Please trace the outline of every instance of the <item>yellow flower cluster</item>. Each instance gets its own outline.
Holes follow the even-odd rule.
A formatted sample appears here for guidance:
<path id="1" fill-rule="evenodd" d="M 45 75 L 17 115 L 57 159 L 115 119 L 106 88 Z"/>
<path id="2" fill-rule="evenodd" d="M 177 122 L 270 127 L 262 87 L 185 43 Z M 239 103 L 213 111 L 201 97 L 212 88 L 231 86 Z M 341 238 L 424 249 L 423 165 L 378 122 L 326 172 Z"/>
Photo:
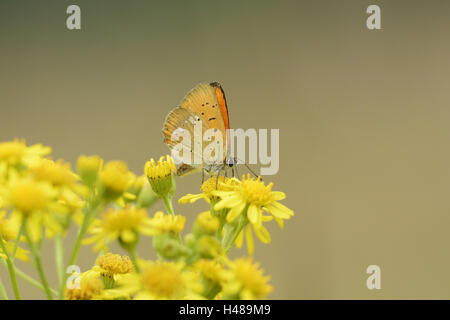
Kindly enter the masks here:
<path id="1" fill-rule="evenodd" d="M 278 202 L 286 197 L 284 193 L 272 190 L 273 184 L 264 184 L 260 178 L 243 177 L 238 178 L 212 177 L 201 184 L 201 194 L 189 194 L 179 199 L 179 203 L 191 203 L 204 198 L 209 209 L 198 214 L 190 230 L 185 230 L 186 215 L 176 214 L 172 203 L 176 188 L 176 167 L 171 156 L 161 157 L 157 162 L 152 159 L 145 164 L 143 175 L 137 177 L 123 161 L 106 161 L 96 155 L 78 157 L 75 172 L 67 162 L 50 158 L 51 148 L 39 144 L 27 146 L 23 139 L 0 143 L 0 259 L 8 273 L 17 299 L 21 299 L 17 277 L 43 290 L 48 299 L 90 300 L 95 299 L 265 299 L 273 289 L 260 266 L 250 258 L 229 259 L 228 252 L 234 246 L 241 247 L 245 236 L 249 253 L 254 251 L 253 233 L 264 243 L 269 243 L 271 239 L 264 223 L 274 220 L 282 227 L 284 221 L 293 216 L 293 211 Z M 41 244 L 49 239 L 55 242 L 55 256 L 59 284 L 48 282 L 41 260 Z M 90 270 L 74 269 L 71 275 L 65 272 L 76 265 L 82 244 L 91 246 L 94 252 L 101 252 Z M 39 275 L 38 281 L 16 268 L 15 258 L 25 261 L 33 260 Z M 141 237 L 151 237 L 154 253 L 144 251 L 139 245 Z M 159 198 L 166 211 L 155 211 L 151 216 L 149 210 Z M 113 254 L 109 249 L 118 244 L 128 255 Z M 74 241 L 65 237 L 71 227 L 79 230 Z M 0 280 L 0 289 L 5 286 Z"/>
<path id="2" fill-rule="evenodd" d="M 200 186 L 203 193 L 197 195 L 193 194 L 189 194 L 179 199 L 179 203 L 192 203 L 199 199 L 204 199 L 211 204 L 211 214 L 219 218 L 218 235 L 219 237 L 222 230 L 226 233 L 222 240 L 225 249 L 229 250 L 234 243 L 238 247 L 242 246 L 245 233 L 247 241 L 248 252 L 252 254 L 254 250 L 253 230 L 262 243 L 270 243 L 271 239 L 268 230 L 263 226 L 263 222 L 271 221 L 273 217 L 282 229 L 285 221 L 294 215 L 293 211 L 277 201 L 286 198 L 284 192 L 272 191 L 273 184 L 271 183 L 266 186 L 259 176 L 256 179 L 249 176 L 242 176 L 242 181 L 235 178 L 230 179 L 222 177 L 211 177 Z M 215 184 L 219 187 L 214 188 Z"/>

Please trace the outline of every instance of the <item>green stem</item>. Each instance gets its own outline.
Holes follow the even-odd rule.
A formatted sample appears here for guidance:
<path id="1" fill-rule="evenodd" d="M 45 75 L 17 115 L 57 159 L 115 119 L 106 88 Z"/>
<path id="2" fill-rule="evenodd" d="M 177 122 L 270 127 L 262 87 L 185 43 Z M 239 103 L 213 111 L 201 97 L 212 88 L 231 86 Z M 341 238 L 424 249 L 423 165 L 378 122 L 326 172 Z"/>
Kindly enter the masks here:
<path id="1" fill-rule="evenodd" d="M 137 249 L 130 249 L 128 250 L 127 250 L 134 265 L 136 272 L 140 273 L 140 269 L 137 262 L 138 258 L 138 256 L 136 250 Z"/>
<path id="2" fill-rule="evenodd" d="M 3 237 L 2 236 L 0 232 L 0 246 L 3 252 L 6 256 L 6 261 L 11 281 L 16 299 L 17 300 L 21 300 L 21 296 L 18 288 L 16 276 L 15 272 L 15 268 L 13 262 L 10 258 L 9 253 L 4 243 Z"/>
<path id="3" fill-rule="evenodd" d="M 38 281 L 28 275 L 19 269 L 20 268 L 15 267 L 15 269 L 17 276 L 34 286 L 40 289 L 45 292 L 45 289 L 43 285 Z M 55 290 L 51 288 L 49 289 L 53 292 L 52 293 L 56 295 L 58 292 Z"/>
<path id="4" fill-rule="evenodd" d="M 61 285 L 63 281 L 64 273 L 63 244 L 63 239 L 61 234 L 57 234 L 55 238 L 55 261 L 57 269 L 58 279 L 60 285 Z"/>
<path id="5" fill-rule="evenodd" d="M 88 215 L 87 213 L 84 217 L 82 224 L 79 230 L 78 231 L 77 235 L 69 260 L 66 265 L 66 271 L 68 266 L 74 265 L 78 257 L 79 252 L 81 245 L 82 240 L 88 228 L 89 213 Z M 59 299 L 63 299 L 64 290 L 65 286 L 65 282 L 68 278 L 68 274 L 64 274 L 62 278 L 62 281 L 60 281 L 59 294 Z"/>
<path id="6" fill-rule="evenodd" d="M 162 197 L 163 202 L 166 209 L 168 213 L 172 215 L 172 216 L 176 216 L 175 215 L 172 202 L 172 197 L 166 196 L 164 197 Z M 181 236 L 182 235 L 178 234 L 178 241 L 181 245 L 182 243 L 182 241 Z"/>
<path id="7" fill-rule="evenodd" d="M 8 300 L 8 297 L 4 286 L 2 281 L 1 280 L 0 278 L 0 295 L 2 296 L 3 300 Z"/>
<path id="8" fill-rule="evenodd" d="M 222 231 L 225 224 L 225 222 L 226 222 L 224 217 L 219 217 L 219 224 L 216 235 L 217 240 L 219 240 L 220 241 L 222 237 Z"/>
<path id="9" fill-rule="evenodd" d="M 20 227 L 19 231 L 16 238 L 11 256 L 12 261 L 16 260 L 15 259 L 17 250 L 19 246 L 20 239 L 23 233 L 25 225 L 25 219 L 23 219 L 23 220 Z"/>
<path id="10" fill-rule="evenodd" d="M 103 202 L 99 199 L 93 199 L 90 206 L 86 210 L 80 229 L 78 231 L 76 239 L 73 247 L 68 261 L 66 265 L 65 264 L 66 270 L 70 266 L 75 264 L 78 258 L 79 252 L 81 247 L 81 243 L 90 225 L 93 220 L 92 218 L 96 215 L 97 210 L 102 206 Z M 59 293 L 59 299 L 63 299 L 64 293 L 65 283 L 69 275 L 65 273 L 60 284 Z"/>
<path id="11" fill-rule="evenodd" d="M 164 205 L 165 209 L 166 207 L 167 213 L 168 213 L 175 217 L 175 211 L 173 210 L 172 197 L 173 196 L 167 196 L 162 198 Z M 181 236 L 182 235 L 178 234 L 178 241 L 181 245 L 182 243 Z"/>
<path id="12" fill-rule="evenodd" d="M 168 213 L 174 216 L 175 216 L 172 201 L 172 197 L 169 197 L 167 196 L 162 198 L 164 205 Z"/>
<path id="13" fill-rule="evenodd" d="M 15 267 L 15 271 L 17 276 L 22 279 L 34 286 L 42 290 L 42 291 L 46 291 L 45 290 L 41 283 L 33 278 L 22 271 L 16 266 Z M 4 259 L 0 259 L 1 261 L 4 265 L 6 268 L 7 264 L 6 261 Z M 57 291 L 51 288 L 51 290 L 53 294 L 57 294 Z"/>
<path id="14" fill-rule="evenodd" d="M 35 264 L 41 281 L 41 283 L 44 288 L 44 290 L 49 300 L 53 300 L 53 295 L 51 291 L 46 277 L 44 272 L 40 253 L 31 239 L 25 227 L 25 236 L 27 240 L 29 246 L 31 250 L 35 260 Z"/>
<path id="15" fill-rule="evenodd" d="M 225 253 L 229 253 L 228 252 L 232 247 L 234 245 L 235 241 L 245 226 L 247 225 L 248 221 L 243 221 L 245 220 L 241 219 L 238 225 L 232 234 L 232 236 L 230 240 L 227 239 L 227 242 L 224 244 L 227 244 L 225 248 Z"/>

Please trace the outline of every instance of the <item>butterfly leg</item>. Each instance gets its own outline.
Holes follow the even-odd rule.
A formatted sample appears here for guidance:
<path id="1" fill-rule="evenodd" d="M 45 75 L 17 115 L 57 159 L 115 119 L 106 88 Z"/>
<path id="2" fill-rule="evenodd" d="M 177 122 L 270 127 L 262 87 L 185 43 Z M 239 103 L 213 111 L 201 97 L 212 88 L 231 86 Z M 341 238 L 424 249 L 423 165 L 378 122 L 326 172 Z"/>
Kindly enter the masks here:
<path id="1" fill-rule="evenodd" d="M 225 166 L 224 168 L 219 170 L 217 174 L 216 181 L 216 191 L 218 188 L 218 182 L 220 175 L 223 169 L 223 174 L 224 180 L 223 180 L 224 182 L 226 177 L 227 179 L 227 169 Z"/>
<path id="2" fill-rule="evenodd" d="M 204 169 L 202 169 L 202 185 L 204 182 Z"/>

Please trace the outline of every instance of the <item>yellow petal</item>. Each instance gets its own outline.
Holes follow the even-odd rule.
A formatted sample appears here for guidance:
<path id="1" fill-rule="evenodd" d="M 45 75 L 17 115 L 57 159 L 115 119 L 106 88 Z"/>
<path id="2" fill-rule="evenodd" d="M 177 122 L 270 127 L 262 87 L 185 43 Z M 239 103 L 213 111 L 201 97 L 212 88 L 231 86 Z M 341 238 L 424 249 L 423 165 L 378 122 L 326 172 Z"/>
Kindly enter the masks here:
<path id="1" fill-rule="evenodd" d="M 283 220 L 279 218 L 275 217 L 275 220 L 278 224 L 281 230 L 282 228 L 283 230 L 284 224 L 284 220 Z"/>
<path id="2" fill-rule="evenodd" d="M 42 235 L 42 225 L 40 215 L 35 214 L 30 216 L 27 221 L 26 228 L 32 242 L 37 243 L 41 239 Z"/>
<path id="3" fill-rule="evenodd" d="M 145 227 L 140 227 L 139 229 L 139 233 L 141 233 L 143 235 L 150 236 L 154 236 L 157 232 L 157 231 L 151 228 Z"/>
<path id="4" fill-rule="evenodd" d="M 131 243 L 135 241 L 136 239 L 136 233 L 129 229 L 126 229 L 121 232 L 120 237 L 123 241 L 127 243 Z"/>
<path id="5" fill-rule="evenodd" d="M 228 213 L 226 219 L 229 222 L 233 221 L 233 220 L 239 216 L 244 209 L 246 205 L 246 203 L 244 202 L 242 202 L 236 206 L 233 207 Z"/>
<path id="6" fill-rule="evenodd" d="M 237 248 L 241 248 L 243 244 L 244 237 L 244 233 L 245 232 L 241 231 L 236 239 L 235 243 Z"/>
<path id="7" fill-rule="evenodd" d="M 122 195 L 128 200 L 131 200 L 132 201 L 136 199 L 136 195 L 133 194 L 128 192 L 126 192 Z"/>
<path id="8" fill-rule="evenodd" d="M 203 194 L 187 194 L 179 199 L 178 202 L 179 203 L 185 204 L 189 202 L 189 203 L 193 203 L 198 200 L 205 197 L 204 196 Z"/>
<path id="9" fill-rule="evenodd" d="M 58 233 L 62 231 L 62 228 L 60 224 L 50 215 L 46 215 L 43 217 L 44 223 L 44 224 L 47 228 L 47 234 L 51 235 L 50 236 L 56 233 Z"/>
<path id="10" fill-rule="evenodd" d="M 251 255 L 253 254 L 254 250 L 254 241 L 252 233 L 251 228 L 252 227 L 248 226 L 246 228 L 246 237 L 248 253 Z"/>
<path id="11" fill-rule="evenodd" d="M 249 220 L 252 224 L 256 224 L 258 220 L 258 213 L 259 215 L 258 209 L 255 204 L 251 204 L 248 209 L 247 214 Z"/>
<path id="12" fill-rule="evenodd" d="M 108 251 L 105 249 L 107 249 L 105 241 L 103 239 L 96 243 L 97 244 L 93 247 L 93 251 L 96 252 L 101 250 L 106 251 Z"/>
<path id="13" fill-rule="evenodd" d="M 82 242 L 83 245 L 88 245 L 98 241 L 101 237 L 102 236 L 98 234 L 96 235 L 95 235 L 89 238 L 83 239 Z"/>
<path id="14" fill-rule="evenodd" d="M 243 202 L 241 198 L 237 195 L 234 195 L 227 197 L 219 201 L 214 207 L 215 210 L 220 210 L 226 208 L 232 208 L 242 202 Z"/>
<path id="15" fill-rule="evenodd" d="M 23 261 L 28 262 L 29 260 L 29 256 L 28 258 L 29 251 L 26 250 L 20 247 L 18 247 L 16 253 L 16 258 L 17 258 Z"/>
<path id="16" fill-rule="evenodd" d="M 275 201 L 277 201 L 285 199 L 286 197 L 285 193 L 278 191 L 274 191 L 271 193 Z"/>
<path id="17" fill-rule="evenodd" d="M 294 216 L 294 212 L 285 206 L 277 202 L 275 202 L 270 205 L 267 208 L 274 216 L 279 218 L 282 219 L 289 219 L 293 214 Z"/>
<path id="18" fill-rule="evenodd" d="M 269 233 L 265 227 L 263 226 L 262 226 L 258 228 L 254 228 L 255 233 L 257 236 L 261 241 L 262 242 L 266 244 L 271 242 L 271 238 Z"/>

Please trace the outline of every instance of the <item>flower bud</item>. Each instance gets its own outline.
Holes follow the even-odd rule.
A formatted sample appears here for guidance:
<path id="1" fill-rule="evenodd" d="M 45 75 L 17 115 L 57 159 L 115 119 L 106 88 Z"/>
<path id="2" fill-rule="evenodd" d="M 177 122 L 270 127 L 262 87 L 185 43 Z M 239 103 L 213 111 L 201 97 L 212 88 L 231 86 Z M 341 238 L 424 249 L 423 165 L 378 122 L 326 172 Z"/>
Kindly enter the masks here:
<path id="1" fill-rule="evenodd" d="M 77 171 L 82 181 L 87 185 L 94 185 L 97 179 L 99 171 L 102 169 L 103 163 L 103 159 L 96 155 L 90 156 L 81 155 L 77 161 Z"/>
<path id="2" fill-rule="evenodd" d="M 124 162 L 120 161 L 109 161 L 105 166 L 99 175 L 100 180 L 102 184 L 105 198 L 115 199 L 122 195 L 127 189 L 132 180 L 133 174 L 129 171 L 127 166 Z"/>
<path id="3" fill-rule="evenodd" d="M 153 237 L 153 248 L 162 258 L 167 259 L 173 260 L 177 259 L 185 254 L 186 250 L 182 246 L 179 241 L 178 237 L 172 234 L 161 234 Z"/>
<path id="4" fill-rule="evenodd" d="M 172 197 L 175 192 L 176 188 L 175 177 L 176 167 L 173 160 L 170 156 L 166 156 L 166 160 L 162 156 L 157 163 L 152 159 L 146 163 L 145 168 L 145 173 L 154 192 L 161 198 L 165 198 Z"/>

